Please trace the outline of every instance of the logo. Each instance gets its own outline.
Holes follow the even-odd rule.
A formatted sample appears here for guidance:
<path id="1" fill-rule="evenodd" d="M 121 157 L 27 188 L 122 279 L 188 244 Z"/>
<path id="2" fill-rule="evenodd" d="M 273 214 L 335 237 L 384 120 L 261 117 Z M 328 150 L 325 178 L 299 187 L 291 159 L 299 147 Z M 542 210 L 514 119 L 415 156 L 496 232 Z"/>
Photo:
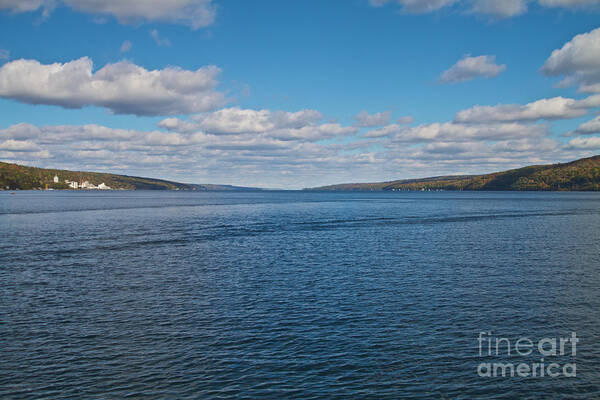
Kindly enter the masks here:
<path id="1" fill-rule="evenodd" d="M 479 357 L 487 359 L 477 365 L 477 374 L 481 377 L 535 377 L 576 377 L 576 362 L 559 363 L 557 359 L 573 361 L 577 353 L 577 344 L 580 340 L 573 331 L 568 337 L 545 337 L 535 341 L 527 337 L 522 337 L 515 340 L 503 337 L 496 337 L 490 332 L 480 332 L 478 337 L 479 351 Z M 516 357 L 523 357 L 522 362 L 501 362 L 500 358 L 512 360 Z M 530 359 L 539 357 L 539 361 L 529 362 Z M 494 359 L 488 362 L 489 357 Z"/>

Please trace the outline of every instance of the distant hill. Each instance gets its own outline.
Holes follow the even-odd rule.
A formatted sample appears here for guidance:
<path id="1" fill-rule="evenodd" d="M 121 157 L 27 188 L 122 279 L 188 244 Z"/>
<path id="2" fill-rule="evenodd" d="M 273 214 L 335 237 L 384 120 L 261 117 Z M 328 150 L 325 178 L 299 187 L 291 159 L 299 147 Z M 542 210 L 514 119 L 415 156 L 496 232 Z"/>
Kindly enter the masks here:
<path id="1" fill-rule="evenodd" d="M 497 191 L 501 190 L 512 191 L 600 191 L 600 156 L 593 157 L 580 159 L 572 162 L 547 165 L 538 165 L 483 175 L 445 176 L 374 183 L 354 183 L 333 185 L 309 189 L 305 190 L 335 191 L 414 190 L 446 190 Z"/>
<path id="2" fill-rule="evenodd" d="M 192 186 L 195 190 L 212 191 L 263 191 L 267 189 L 251 187 L 236 186 L 230 185 L 206 184 L 190 184 L 187 186 Z"/>
<path id="3" fill-rule="evenodd" d="M 239 191 L 260 190 L 260 189 L 240 187 L 227 185 L 199 184 L 187 184 L 164 180 L 106 173 L 60 170 L 56 169 L 46 169 L 19 165 L 10 163 L 0 162 L 0 190 L 25 190 L 51 188 L 59 190 L 69 188 L 65 180 L 80 182 L 87 181 L 96 186 L 103 183 L 113 189 L 136 190 L 178 190 L 211 191 L 225 190 L 230 191 Z M 59 178 L 59 183 L 54 182 L 55 175 Z"/>

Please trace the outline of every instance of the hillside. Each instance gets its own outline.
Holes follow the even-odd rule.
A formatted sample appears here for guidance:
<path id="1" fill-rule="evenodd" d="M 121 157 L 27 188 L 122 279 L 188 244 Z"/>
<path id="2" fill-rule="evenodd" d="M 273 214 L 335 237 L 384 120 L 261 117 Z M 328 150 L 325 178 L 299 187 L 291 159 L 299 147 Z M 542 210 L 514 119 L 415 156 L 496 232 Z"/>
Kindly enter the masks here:
<path id="1" fill-rule="evenodd" d="M 529 166 L 511 170 L 482 175 L 460 176 L 447 176 L 374 183 L 356 183 L 333 185 L 309 189 L 307 190 L 340 191 L 406 190 L 471 190 L 494 191 L 502 190 L 513 191 L 596 191 L 600 190 L 600 155 L 565 163 Z"/>
<path id="2" fill-rule="evenodd" d="M 46 169 L 19 165 L 10 163 L 0 162 L 0 190 L 25 190 L 49 188 L 54 189 L 70 189 L 65 180 L 80 182 L 87 181 L 91 184 L 97 186 L 103 183 L 112 189 L 135 190 L 191 190 L 195 191 L 240 190 L 260 190 L 256 189 L 225 185 L 215 185 L 187 184 L 164 180 L 106 173 L 60 170 L 56 169 Z M 54 176 L 59 177 L 59 183 L 53 183 Z"/>

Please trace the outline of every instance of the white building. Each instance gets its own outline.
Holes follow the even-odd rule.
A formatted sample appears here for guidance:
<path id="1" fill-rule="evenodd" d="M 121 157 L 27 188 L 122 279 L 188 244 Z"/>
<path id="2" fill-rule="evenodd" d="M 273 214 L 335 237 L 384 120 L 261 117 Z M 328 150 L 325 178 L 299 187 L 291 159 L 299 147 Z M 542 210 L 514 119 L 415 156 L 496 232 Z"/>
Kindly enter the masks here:
<path id="1" fill-rule="evenodd" d="M 54 183 L 59 183 L 59 177 L 55 175 L 53 179 Z"/>
<path id="2" fill-rule="evenodd" d="M 98 187 L 92 184 L 88 181 L 84 181 L 81 185 L 81 188 L 84 189 L 97 189 Z"/>
<path id="3" fill-rule="evenodd" d="M 112 188 L 104 183 L 104 182 L 100 184 L 97 186 L 93 184 L 88 181 L 84 181 L 80 183 L 66 179 L 65 180 L 65 181 L 71 189 L 92 189 L 107 190 L 111 190 Z"/>

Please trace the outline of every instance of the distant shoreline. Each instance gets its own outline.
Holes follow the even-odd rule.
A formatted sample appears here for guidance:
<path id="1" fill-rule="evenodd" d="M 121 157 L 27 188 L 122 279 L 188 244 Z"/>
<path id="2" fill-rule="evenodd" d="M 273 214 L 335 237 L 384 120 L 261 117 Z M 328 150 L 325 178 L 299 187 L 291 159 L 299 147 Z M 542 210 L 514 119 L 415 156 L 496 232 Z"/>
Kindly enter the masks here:
<path id="1" fill-rule="evenodd" d="M 528 166 L 522 168 L 481 175 L 442 176 L 418 179 L 412 179 L 371 183 L 355 183 L 339 184 L 303 189 L 309 191 L 446 191 L 569 191 L 600 191 L 600 155 L 565 163 Z"/>
<path id="2" fill-rule="evenodd" d="M 243 187 L 228 185 L 206 184 L 189 184 L 153 178 L 131 176 L 106 173 L 39 168 L 10 163 L 0 162 L 0 190 L 62 190 L 147 190 L 200 191 L 259 191 L 264 189 L 249 187 Z"/>
<path id="3" fill-rule="evenodd" d="M 301 189 L 305 191 L 490 191 L 530 191 L 534 192 L 549 191 L 600 191 L 600 155 L 564 163 L 527 166 L 522 168 L 481 175 L 440 176 L 420 179 L 410 179 L 370 183 L 348 183 Z M 0 190 L 160 190 L 183 191 L 262 191 L 271 189 L 212 184 L 189 184 L 159 179 L 106 173 L 45 169 L 0 162 Z"/>

